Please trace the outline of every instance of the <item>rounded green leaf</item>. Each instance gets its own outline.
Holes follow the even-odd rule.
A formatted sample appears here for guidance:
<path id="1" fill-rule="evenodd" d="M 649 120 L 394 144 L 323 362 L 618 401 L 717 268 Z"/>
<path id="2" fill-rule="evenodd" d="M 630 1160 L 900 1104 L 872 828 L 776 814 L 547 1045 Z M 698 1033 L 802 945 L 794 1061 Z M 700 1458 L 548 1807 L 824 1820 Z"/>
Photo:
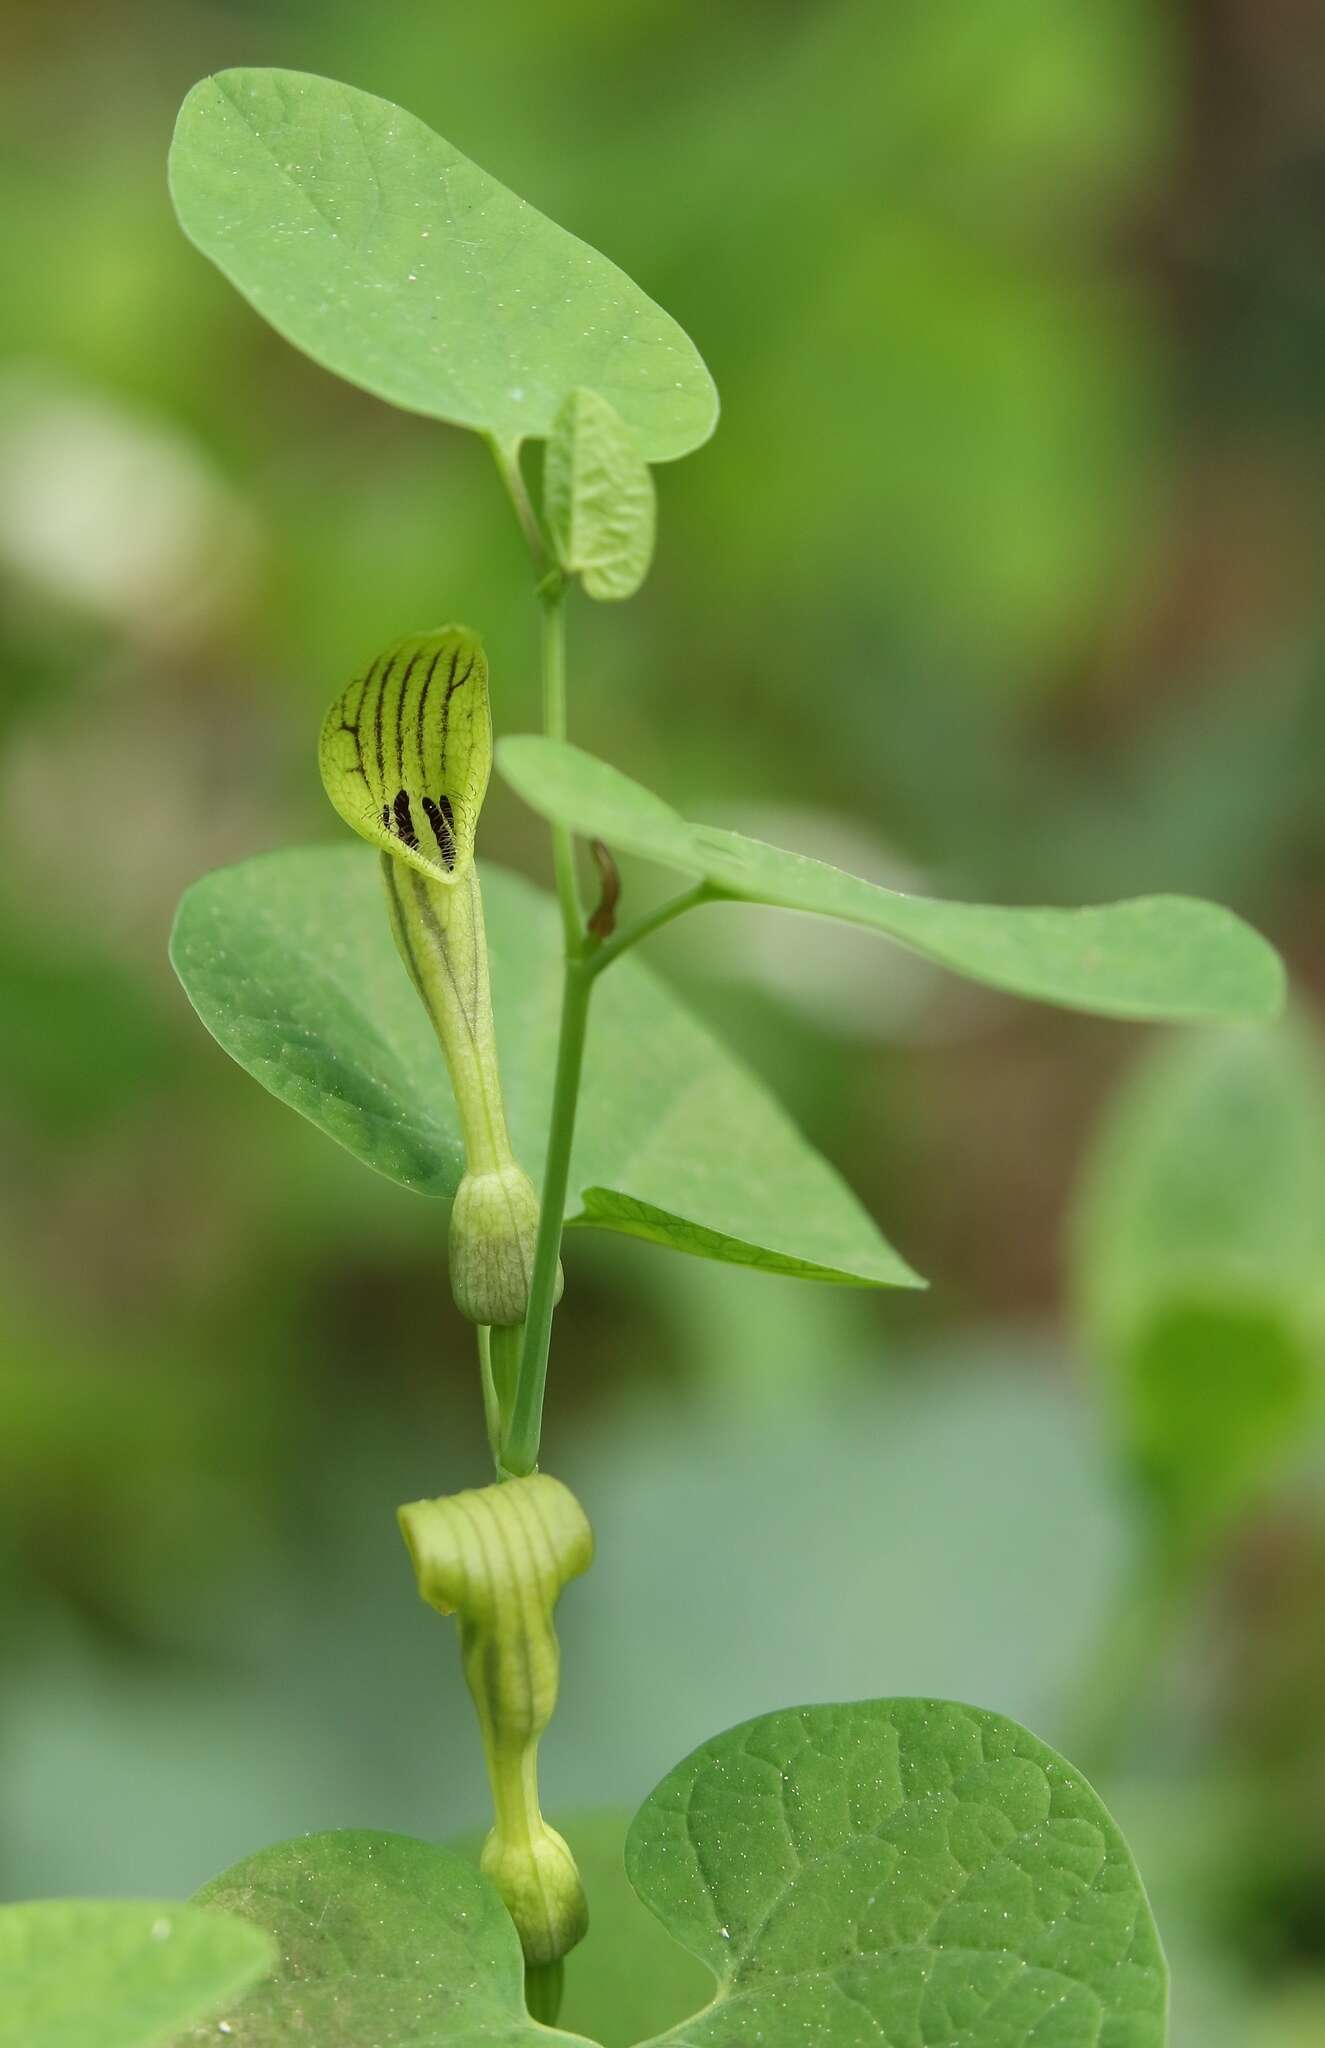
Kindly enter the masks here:
<path id="1" fill-rule="evenodd" d="M 704 1745 L 666 1777 L 646 1801 L 627 1838 L 627 1867 L 636 1890 L 678 1940 L 718 1976 L 718 1995 L 707 2009 L 656 2038 L 680 2048 L 723 2048 L 760 2041 L 773 2048 L 812 2041 L 824 2048 L 1162 2048 L 1167 2039 L 1167 1970 L 1145 1893 L 1124 1839 L 1095 1793 L 1070 1764 L 1018 1725 L 997 1714 L 948 1702 L 904 1698 L 790 1711 L 753 1720 Z"/>
<path id="2" fill-rule="evenodd" d="M 814 860 L 729 831 L 689 823 L 660 798 L 618 771 L 567 743 L 532 735 L 499 742 L 496 763 L 506 781 L 540 814 L 582 834 L 705 880 L 715 895 L 829 917 L 877 931 L 958 974 L 1016 995 L 1104 1015 L 1144 1021 L 1273 1017 L 1283 1004 L 1283 968 L 1270 945 L 1230 911 L 1199 900 L 1163 895 L 1082 909 L 1008 908 L 928 899 L 888 890 Z"/>
<path id="3" fill-rule="evenodd" d="M 595 391 L 577 390 L 568 397 L 558 416 L 547 447 L 544 468 L 544 508 L 560 563 L 567 573 L 580 575 L 587 595 L 601 601 L 622 600 L 636 593 L 647 573 L 656 537 L 656 499 L 652 477 L 625 422 Z"/>
<path id="4" fill-rule="evenodd" d="M 271 1938 L 244 1922 L 194 1905 L 116 1900 L 54 1900 L 0 1907 L 0 2048 L 158 2048 L 185 2026 L 207 2019 L 206 2038 L 217 2039 L 216 2019 L 277 1961 Z"/>
<path id="5" fill-rule="evenodd" d="M 371 94 L 311 74 L 275 69 L 233 69 L 198 83 L 181 108 L 170 157 L 170 189 L 183 230 L 276 329 L 323 366 L 398 406 L 485 432 L 509 450 L 528 437 L 546 437 L 568 392 L 588 385 L 616 408 L 650 462 L 680 457 L 710 437 L 717 420 L 717 394 L 702 360 L 683 330 L 609 260 L 541 215 L 411 114 Z"/>
<path id="6" fill-rule="evenodd" d="M 374 858 L 353 845 L 279 852 L 206 876 L 183 899 L 172 938 L 171 959 L 199 1015 L 221 1045 L 273 1093 L 386 1176 L 427 1194 L 452 1198 L 465 1170 L 454 1101 L 430 1025 L 392 945 Z M 602 979 L 595 993 L 571 1177 L 567 1224 L 602 1227 L 704 1256 L 809 1278 L 871 1286 L 920 1284 L 843 1184 L 755 1079 L 724 1051 L 641 962 L 628 958 Z M 513 875 L 484 865 L 483 886 L 492 989 L 508 1122 L 517 1155 L 538 1182 L 544 1158 L 562 980 L 561 927 L 553 899 Z"/>
<path id="7" fill-rule="evenodd" d="M 196 1896 L 201 1903 L 241 1916 L 274 1937 L 281 1957 L 277 1971 L 239 2006 L 229 2028 L 235 2048 L 283 2048 L 307 2040 L 311 2048 L 440 2048 L 449 2041 L 493 2048 L 528 2048 L 580 2038 L 538 2027 L 524 2008 L 524 1961 L 516 1931 L 495 1891 L 461 1856 L 399 1835 L 345 1830 L 311 1835 L 264 1850 L 214 1879 Z M 216 2048 L 216 2029 L 201 2027 L 180 2037 L 174 2048 Z"/>

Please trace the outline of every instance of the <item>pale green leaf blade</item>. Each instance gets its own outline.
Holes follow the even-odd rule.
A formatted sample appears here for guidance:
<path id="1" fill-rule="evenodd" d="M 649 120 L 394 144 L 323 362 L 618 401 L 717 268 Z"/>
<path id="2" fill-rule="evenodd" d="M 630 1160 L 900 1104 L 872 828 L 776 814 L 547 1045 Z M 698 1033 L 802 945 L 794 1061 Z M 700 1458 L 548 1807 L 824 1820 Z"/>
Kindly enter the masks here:
<path id="1" fill-rule="evenodd" d="M 609 845 L 702 878 L 720 895 L 844 921 L 878 932 L 956 973 L 1011 994 L 1097 1014 L 1137 1020 L 1197 1021 L 1272 1018 L 1282 1006 L 1285 976 L 1273 947 L 1231 911 L 1194 899 L 1162 895 L 1079 909 L 1013 908 L 927 899 L 881 887 L 822 863 L 727 830 L 688 823 L 665 802 L 618 771 L 569 744 L 531 735 L 501 740 L 496 757 L 504 779 L 540 814 Z"/>
<path id="2" fill-rule="evenodd" d="M 276 329 L 318 363 L 395 405 L 485 432 L 506 447 L 549 434 L 566 395 L 577 386 L 593 387 L 622 415 L 649 462 L 680 457 L 709 438 L 717 419 L 717 396 L 703 361 L 682 329 L 606 258 L 538 213 L 407 111 L 365 92 L 311 74 L 275 69 L 233 69 L 200 82 L 184 100 L 170 153 L 170 189 L 183 230 Z"/>
<path id="3" fill-rule="evenodd" d="M 183 899 L 172 940 L 172 961 L 197 1011 L 221 1045 L 268 1089 L 386 1176 L 425 1193 L 449 1199 L 464 1167 L 448 1080 L 430 1027 L 391 942 L 375 859 L 365 848 L 306 848 L 265 856 L 203 878 Z M 763 1089 L 689 1014 L 642 962 L 628 958 L 595 990 L 568 1202 L 567 1223 L 605 1228 L 704 1256 L 812 1278 L 870 1286 L 920 1284 L 843 1184 Z M 504 1093 L 516 1154 L 536 1181 L 541 1174 L 553 1072 L 561 978 L 561 929 L 553 899 L 512 875 L 483 866 L 484 903 Z"/>
<path id="4" fill-rule="evenodd" d="M 529 2018 L 524 2005 L 522 1955 L 516 1930 L 494 1890 L 462 1856 L 400 1835 L 347 1830 L 305 1836 L 263 1851 L 214 1879 L 197 1895 L 200 1903 L 247 1918 L 276 1939 L 279 1969 L 238 2007 L 229 2025 L 236 2048 L 283 2048 L 305 2039 L 318 2048 L 365 2048 L 390 2042 L 393 2048 L 442 2048 L 451 2041 L 492 2048 L 533 2048 L 580 2037 L 544 2029 Z M 216 2048 L 216 2028 L 199 2027 L 181 2035 L 174 2048 Z"/>
<path id="5" fill-rule="evenodd" d="M 158 2048 L 182 2027 L 206 2019 L 208 2039 L 216 2039 L 215 2019 L 276 1963 L 275 1945 L 261 1931 L 226 1915 L 176 1903 L 109 1900 L 53 1900 L 0 1907 L 0 2048 L 129 2048 Z"/>
<path id="6" fill-rule="evenodd" d="M 1144 1890 L 1122 1836 L 1098 1798 L 1073 1767 L 1018 1725 L 994 1713 L 938 1700 L 887 1700 L 783 1712 L 747 1723 L 707 1743 L 673 1771 L 645 1802 L 627 1840 L 631 1882 L 672 1933 L 719 1977 L 714 2004 L 659 2038 L 677 2048 L 733 2048 L 737 2042 L 813 2042 L 831 2048 L 1162 2048 L 1167 2039 L 1167 1971 Z"/>
<path id="7" fill-rule="evenodd" d="M 581 577 L 587 595 L 604 602 L 632 597 L 645 579 L 653 552 L 656 528 L 656 499 L 652 477 L 624 420 L 595 391 L 577 390 L 566 399 L 548 443 L 544 468 L 544 508 L 562 568 Z"/>
<path id="8" fill-rule="evenodd" d="M 1183 1545 L 1212 1534 L 1270 1480 L 1325 1398 L 1325 1082 L 1320 1049 L 1295 1023 L 1279 1031 L 1185 1035 L 1142 1064 L 1110 1108 L 1083 1180 L 1074 1228 L 1075 1274 L 1082 1325 L 1120 1441 L 1168 1540 Z"/>
<path id="9" fill-rule="evenodd" d="M 702 877 L 706 867 L 696 842 L 695 830 L 664 798 L 577 746 L 540 735 L 507 735 L 498 742 L 496 760 L 500 774 L 522 800 L 549 821 L 564 825 L 586 838 L 599 838 L 616 851 L 628 853 Z"/>

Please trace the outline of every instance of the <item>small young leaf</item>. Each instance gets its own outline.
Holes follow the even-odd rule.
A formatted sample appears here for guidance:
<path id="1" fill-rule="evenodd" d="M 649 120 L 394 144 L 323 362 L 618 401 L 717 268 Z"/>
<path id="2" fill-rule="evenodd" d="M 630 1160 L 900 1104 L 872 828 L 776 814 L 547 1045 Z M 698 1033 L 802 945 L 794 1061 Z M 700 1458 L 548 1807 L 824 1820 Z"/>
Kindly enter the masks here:
<path id="1" fill-rule="evenodd" d="M 546 437 L 567 394 L 580 385 L 600 393 L 624 419 L 649 462 L 680 457 L 710 437 L 717 420 L 717 396 L 703 361 L 682 329 L 606 258 L 538 213 L 415 117 L 381 98 L 317 76 L 278 69 L 232 69 L 196 84 L 181 109 L 170 156 L 171 197 L 185 232 L 278 331 L 325 367 L 397 406 L 482 431 L 510 450 L 529 437 Z"/>
<path id="2" fill-rule="evenodd" d="M 365 2048 L 390 2042 L 393 2048 L 437 2048 L 450 2040 L 490 2048 L 531 2048 L 580 2038 L 536 2026 L 524 2009 L 524 1962 L 515 1929 L 496 1893 L 463 1858 L 449 1851 L 399 1835 L 345 1830 L 308 1836 L 267 1849 L 217 1877 L 197 1895 L 200 1903 L 241 1916 L 270 1933 L 279 1945 L 280 1965 L 237 2009 L 230 2029 L 236 2048 L 283 2048 L 307 2040 L 311 2048 Z M 217 2048 L 216 2028 L 200 2027 L 180 2037 L 173 2048 Z"/>
<path id="3" fill-rule="evenodd" d="M 477 634 L 455 625 L 398 640 L 366 668 L 328 709 L 319 740 L 319 765 L 325 789 L 337 812 L 361 837 L 437 882 L 452 886 L 462 879 L 472 859 L 478 817 L 490 777 L 493 746 L 486 656 Z"/>
<path id="4" fill-rule="evenodd" d="M 544 507 L 560 561 L 566 572 L 580 575 L 587 595 L 599 600 L 622 600 L 636 593 L 647 573 L 655 541 L 656 503 L 653 479 L 628 428 L 611 405 L 591 390 L 577 390 L 569 396 L 559 414 L 547 447 L 544 471 Z"/>
<path id="5" fill-rule="evenodd" d="M 1008 908 L 921 898 L 883 888 L 816 861 L 736 833 L 689 823 L 653 793 L 575 746 L 539 736 L 516 736 L 499 742 L 496 762 L 504 778 L 539 814 L 617 848 L 706 880 L 715 895 L 829 917 L 873 929 L 959 974 L 1015 995 L 1118 1018 L 1183 1021 L 1272 1017 L 1283 1004 L 1284 970 L 1270 945 L 1230 911 L 1191 898 L 1159 896 L 1082 909 Z"/>
<path id="6" fill-rule="evenodd" d="M 196 1010 L 220 1044 L 267 1088 L 386 1176 L 424 1193 L 451 1198 L 464 1168 L 455 1107 L 430 1026 L 391 943 L 374 860 L 360 847 L 292 849 L 207 876 L 184 896 L 173 933 L 171 958 Z M 708 1257 L 821 1280 L 872 1286 L 921 1285 L 831 1169 L 755 1080 L 710 1037 L 641 962 L 629 958 L 604 977 L 595 995 L 571 1177 L 568 1223 L 616 1231 Z M 484 865 L 483 882 L 492 988 L 507 1113 L 517 1154 L 538 1184 L 546 1143 L 560 1000 L 562 931 L 553 899 L 514 876 Z"/>
<path id="7" fill-rule="evenodd" d="M 770 2048 L 812 2041 L 828 2048 L 1156 2048 L 1167 2041 L 1167 1971 L 1144 1890 L 1122 1836 L 1096 1795 L 1069 1764 L 1015 1723 L 991 1712 L 934 1700 L 885 1700 L 784 1712 L 749 1722 L 703 1746 L 664 1779 L 638 1814 L 627 1841 L 627 1869 L 639 1894 L 675 1936 L 719 1977 L 718 1996 L 703 2012 L 657 2038 L 678 2048 L 710 2048 L 762 2040 Z"/>
<path id="8" fill-rule="evenodd" d="M 1299 1026 L 1279 1031 L 1184 1036 L 1142 1066 L 1109 1113 L 1083 1184 L 1074 1236 L 1081 1317 L 1126 1449 L 1167 1540 L 1181 1547 L 1210 1536 L 1264 1486 L 1325 1396 L 1325 1082 L 1318 1050 Z"/>
<path id="9" fill-rule="evenodd" d="M 276 1965 L 276 1947 L 265 1934 L 238 1919 L 191 1905 L 110 1900 L 55 1900 L 0 1907 L 0 2048 L 158 2048 L 184 2027 L 206 2019 L 206 2039 L 216 2040 L 215 2018 Z"/>

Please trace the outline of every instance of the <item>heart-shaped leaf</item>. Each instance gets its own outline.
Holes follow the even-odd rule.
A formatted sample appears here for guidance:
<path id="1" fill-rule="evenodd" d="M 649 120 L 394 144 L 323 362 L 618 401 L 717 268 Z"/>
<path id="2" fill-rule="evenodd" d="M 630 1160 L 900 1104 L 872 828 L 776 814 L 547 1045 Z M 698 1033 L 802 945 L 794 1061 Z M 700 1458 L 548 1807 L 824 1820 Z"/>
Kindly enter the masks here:
<path id="1" fill-rule="evenodd" d="M 636 592 L 647 574 L 655 541 L 656 500 L 652 477 L 625 422 L 596 392 L 580 389 L 571 394 L 560 412 L 547 447 L 544 468 L 544 507 L 562 568 L 581 577 L 586 594 L 601 601 L 625 600 Z"/>
<path id="2" fill-rule="evenodd" d="M 1183 1545 L 1212 1533 L 1266 1481 L 1325 1396 L 1325 1081 L 1318 1048 L 1298 1026 L 1280 1031 L 1191 1035 L 1165 1047 L 1128 1082 L 1107 1118 L 1083 1185 L 1075 1233 L 1077 1282 L 1082 1319 L 1122 1440 L 1168 1541 Z"/>
<path id="3" fill-rule="evenodd" d="M 449 2048 L 458 2042 L 486 2048 L 528 2048 L 580 2038 L 544 2029 L 529 2018 L 524 2003 L 524 1963 L 516 1930 L 493 1888 L 459 1854 L 393 1834 L 346 1830 L 308 1836 L 267 1849 L 217 1877 L 198 1894 L 199 1903 L 242 1916 L 274 1936 L 281 1957 L 277 1972 L 227 2015 L 227 2041 L 237 2048 L 288 2048 L 305 2040 L 319 2048 L 371 2048 L 376 2042 L 398 2048 Z M 216 2027 L 199 2027 L 181 2036 L 175 2048 L 217 2048 Z"/>
<path id="4" fill-rule="evenodd" d="M 454 1104 L 430 1026 L 392 946 L 375 858 L 365 848 L 309 848 L 265 856 L 206 877 L 186 893 L 171 942 L 174 966 L 203 1022 L 227 1051 L 268 1089 L 389 1178 L 428 1194 L 452 1197 L 464 1168 Z M 920 1285 L 842 1183 L 759 1084 L 714 1041 L 642 963 L 627 958 L 603 976 L 594 996 L 567 1221 L 637 1236 L 695 1254 L 812 1278 L 868 1285 Z M 541 1172 L 552 1083 L 561 982 L 561 930 L 553 900 L 515 876 L 485 866 L 483 885 L 492 986 L 508 1118 L 518 1158 L 536 1179 Z"/>
<path id="5" fill-rule="evenodd" d="M 679 2048 L 727 2048 L 761 2041 L 771 2048 L 814 2042 L 817 2048 L 1161 2048 L 1166 2039 L 1167 1972 L 1144 1890 L 1122 1836 L 1094 1792 L 1068 1763 L 1016 1724 L 996 1714 L 941 1701 L 886 1700 L 779 1713 L 752 1721 L 706 1744 L 673 1771 L 646 1801 L 627 1838 L 627 1867 L 637 1890 L 674 1935 L 719 1976 L 718 1994 L 708 2009 L 657 2038 Z"/>
<path id="6" fill-rule="evenodd" d="M 615 407 L 650 462 L 676 458 L 707 440 L 717 420 L 717 394 L 703 362 L 682 329 L 606 258 L 541 215 L 411 114 L 370 94 L 310 74 L 276 69 L 232 69 L 198 83 L 181 108 L 170 157 L 171 194 L 184 231 L 279 332 L 325 367 L 398 406 L 485 432 L 507 449 L 549 434 L 562 403 L 575 387 L 590 387 Z"/>
<path id="7" fill-rule="evenodd" d="M 1008 908 L 921 898 L 883 888 L 819 862 L 736 833 L 689 823 L 660 798 L 613 768 L 565 742 L 529 735 L 499 741 L 496 763 L 505 779 L 538 813 L 588 837 L 700 878 L 718 895 L 829 917 L 875 930 L 953 971 L 1011 994 L 1114 1017 L 1148 1020 L 1264 1018 L 1276 1015 L 1283 1001 L 1283 968 L 1270 945 L 1228 910 L 1198 900 L 1163 895 L 1084 909 Z"/>
<path id="8" fill-rule="evenodd" d="M 55 1900 L 0 1907 L 0 2048 L 156 2048 L 192 2022 L 207 2020 L 206 2039 L 217 2039 L 214 2018 L 276 1964 L 276 1950 L 269 1937 L 245 1922 L 192 1905 L 114 1900 Z"/>

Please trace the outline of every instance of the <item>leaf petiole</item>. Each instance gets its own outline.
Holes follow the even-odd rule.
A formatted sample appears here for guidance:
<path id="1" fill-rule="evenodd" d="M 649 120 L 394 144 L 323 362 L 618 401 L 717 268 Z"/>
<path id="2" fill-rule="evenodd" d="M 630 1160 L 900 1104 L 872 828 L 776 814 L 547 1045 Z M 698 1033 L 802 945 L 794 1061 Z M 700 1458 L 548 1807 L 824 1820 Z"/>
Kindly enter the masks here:
<path id="1" fill-rule="evenodd" d="M 488 444 L 519 524 L 528 544 L 537 570 L 541 576 L 548 567 L 547 549 L 542 529 L 528 493 L 520 463 L 519 443 L 505 444 L 494 435 L 486 435 Z"/>
<path id="2" fill-rule="evenodd" d="M 491 1353 L 491 1328 L 487 1325 L 477 1325 L 476 1330 L 485 1424 L 489 1445 L 496 1468 L 501 1469 L 502 1414 L 494 1378 Z"/>
<path id="3" fill-rule="evenodd" d="M 707 903 L 725 900 L 722 892 L 706 881 L 701 881 L 692 888 L 669 900 L 620 930 L 585 955 L 585 965 L 595 977 L 622 954 L 688 911 Z"/>
<path id="4" fill-rule="evenodd" d="M 513 1409 L 500 1460 L 504 1471 L 518 1477 L 532 1473 L 537 1467 L 552 1315 L 555 1301 L 561 1239 L 590 998 L 594 976 L 591 960 L 568 957 L 566 961 L 548 1144 L 526 1324 Z"/>
<path id="5" fill-rule="evenodd" d="M 547 579 L 538 587 L 543 622 L 541 639 L 544 731 L 547 736 L 563 740 L 566 736 L 565 633 L 564 586 L 559 578 Z M 552 831 L 556 887 L 562 914 L 568 959 L 578 958 L 584 949 L 584 920 L 576 874 L 572 835 L 568 827 L 553 822 Z"/>

